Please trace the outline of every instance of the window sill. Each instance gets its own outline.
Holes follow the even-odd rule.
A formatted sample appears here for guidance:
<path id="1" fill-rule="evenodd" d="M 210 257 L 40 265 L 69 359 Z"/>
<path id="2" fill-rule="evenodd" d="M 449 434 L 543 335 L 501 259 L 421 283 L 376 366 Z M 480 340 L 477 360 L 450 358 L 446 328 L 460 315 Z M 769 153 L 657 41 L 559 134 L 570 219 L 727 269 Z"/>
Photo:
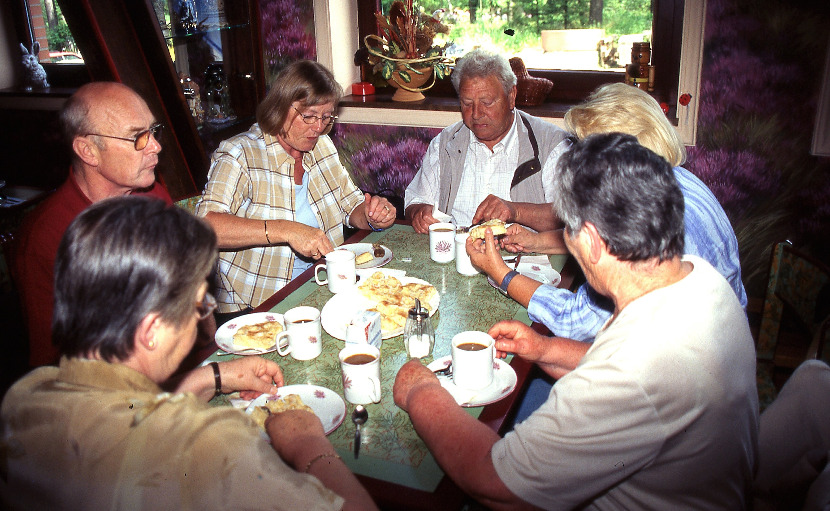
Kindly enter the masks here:
<path id="1" fill-rule="evenodd" d="M 26 91 L 20 88 L 9 88 L 0 90 L 0 109 L 17 110 L 60 110 L 64 103 L 76 90 L 75 88 L 61 88 L 51 87 L 50 89 Z"/>

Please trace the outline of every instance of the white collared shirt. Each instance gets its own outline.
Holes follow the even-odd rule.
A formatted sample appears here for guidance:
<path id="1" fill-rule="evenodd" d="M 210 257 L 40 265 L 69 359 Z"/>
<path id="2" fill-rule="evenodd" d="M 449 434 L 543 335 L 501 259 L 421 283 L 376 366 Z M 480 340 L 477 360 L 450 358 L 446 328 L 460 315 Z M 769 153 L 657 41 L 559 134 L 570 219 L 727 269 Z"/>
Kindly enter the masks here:
<path id="1" fill-rule="evenodd" d="M 514 112 L 514 121 L 504 138 L 495 145 L 492 151 L 472 133 L 457 196 L 455 200 L 451 214 L 456 225 L 471 225 L 473 216 L 479 204 L 490 194 L 494 195 L 504 200 L 510 201 L 510 188 L 514 173 L 518 164 L 518 151 L 517 116 Z"/>

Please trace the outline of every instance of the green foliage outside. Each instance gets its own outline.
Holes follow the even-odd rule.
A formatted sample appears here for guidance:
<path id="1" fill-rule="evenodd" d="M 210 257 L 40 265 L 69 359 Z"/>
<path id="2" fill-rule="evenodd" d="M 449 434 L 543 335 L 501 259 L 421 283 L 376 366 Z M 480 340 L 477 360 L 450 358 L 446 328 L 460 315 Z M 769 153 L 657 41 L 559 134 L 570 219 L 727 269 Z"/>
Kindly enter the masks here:
<path id="1" fill-rule="evenodd" d="M 476 0 L 476 23 L 470 23 L 469 3 L 465 1 L 455 2 L 456 12 L 444 12 L 442 20 L 451 26 L 450 40 L 467 49 L 474 45 L 493 46 L 516 53 L 526 47 L 539 46 L 541 30 L 593 28 L 605 28 L 606 34 L 637 34 L 652 28 L 651 0 L 602 0 L 602 23 L 590 18 L 591 0 Z M 438 9 L 447 9 L 447 0 L 419 0 L 418 4 L 424 13 L 431 13 Z M 393 0 L 382 0 L 382 10 L 387 14 Z M 513 30 L 513 35 L 504 34 L 509 29 Z"/>
<path id="2" fill-rule="evenodd" d="M 70 30 L 63 16 L 59 6 L 56 1 L 54 4 L 56 13 L 57 24 L 54 28 L 47 25 L 46 30 L 49 47 L 51 51 L 76 51 L 77 48 Z M 41 6 L 45 14 L 46 11 L 46 4 L 41 0 Z"/>

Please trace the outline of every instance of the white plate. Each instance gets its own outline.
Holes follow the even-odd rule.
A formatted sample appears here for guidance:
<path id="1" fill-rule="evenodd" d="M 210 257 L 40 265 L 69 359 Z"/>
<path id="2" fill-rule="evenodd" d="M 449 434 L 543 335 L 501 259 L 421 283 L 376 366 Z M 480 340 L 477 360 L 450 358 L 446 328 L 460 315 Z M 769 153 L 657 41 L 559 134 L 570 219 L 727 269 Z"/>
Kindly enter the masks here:
<path id="1" fill-rule="evenodd" d="M 375 303 L 362 295 L 357 286 L 334 295 L 324 306 L 321 312 L 321 320 L 323 329 L 332 336 L 341 340 L 345 340 L 347 327 L 358 312 L 374 307 Z M 430 317 L 437 311 L 440 303 L 440 294 L 436 291 L 429 303 Z M 402 285 L 413 283 L 431 285 L 428 281 L 407 276 L 398 277 Z M 388 339 L 402 334 L 404 329 L 400 328 L 390 331 L 382 330 L 382 339 Z"/>
<path id="2" fill-rule="evenodd" d="M 530 263 L 520 263 L 516 270 L 519 274 L 537 281 L 544 285 L 545 284 L 549 284 L 555 286 L 561 282 L 561 275 L 550 266 L 538 265 Z M 498 287 L 489 275 L 487 279 L 490 285 L 498 289 Z"/>
<path id="3" fill-rule="evenodd" d="M 452 376 L 438 375 L 439 380 L 444 388 L 450 393 L 459 405 L 463 407 L 473 407 L 482 406 L 496 402 L 506 397 L 515 389 L 517 382 L 517 376 L 514 369 L 507 363 L 499 358 L 494 360 L 494 379 L 488 387 L 478 390 L 469 390 L 458 387 L 453 383 Z M 452 362 L 452 355 L 437 359 L 427 366 L 432 371 L 447 367 Z"/>
<path id="4" fill-rule="evenodd" d="M 292 394 L 298 395 L 304 403 L 311 408 L 321 421 L 326 435 L 337 429 L 344 420 L 346 412 L 345 402 L 340 395 L 328 388 L 313 385 L 301 384 L 280 387 L 276 394 L 271 395 L 263 394 L 250 403 L 245 411 L 250 414 L 256 406 L 263 406 L 268 402 L 278 400 Z"/>
<path id="5" fill-rule="evenodd" d="M 242 326 L 260 323 L 267 321 L 277 321 L 285 328 L 282 314 L 271 312 L 261 312 L 242 315 L 227 322 L 218 328 L 215 334 L 215 340 L 218 347 L 228 353 L 244 355 L 255 355 L 272 352 L 277 349 L 276 344 L 270 348 L 265 350 L 259 350 L 247 349 L 241 350 L 234 347 L 233 338 L 236 331 Z"/>
<path id="6" fill-rule="evenodd" d="M 381 267 L 385 265 L 393 259 L 393 253 L 388 247 L 381 245 L 384 250 L 384 255 L 381 257 L 374 257 L 373 259 L 361 264 L 356 265 L 356 269 L 365 269 Z M 356 243 L 352 244 L 347 244 L 336 247 L 339 249 L 343 249 L 348 250 L 354 253 L 356 257 L 365 252 L 373 252 L 373 247 L 371 243 Z"/>

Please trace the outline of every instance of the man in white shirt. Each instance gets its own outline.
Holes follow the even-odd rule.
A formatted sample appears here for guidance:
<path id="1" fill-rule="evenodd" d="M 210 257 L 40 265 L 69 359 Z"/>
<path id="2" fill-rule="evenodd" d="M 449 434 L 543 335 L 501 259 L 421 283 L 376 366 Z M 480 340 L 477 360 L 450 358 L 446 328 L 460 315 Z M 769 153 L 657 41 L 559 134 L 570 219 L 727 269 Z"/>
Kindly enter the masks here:
<path id="1" fill-rule="evenodd" d="M 549 204 L 552 200 L 550 185 L 558 157 L 570 147 L 567 131 L 515 109 L 517 79 L 505 57 L 480 50 L 474 50 L 459 60 L 452 76 L 452 82 L 459 96 L 463 120 L 444 129 L 430 144 L 421 167 L 405 192 L 405 214 L 417 232 L 426 233 L 429 225 L 438 221 L 433 214 L 434 210 L 449 214 L 457 225 L 470 225 L 494 218 L 518 223 L 536 230 L 552 230 L 560 225 Z"/>
<path id="2" fill-rule="evenodd" d="M 489 330 L 499 357 L 512 353 L 534 363 L 557 380 L 544 404 L 503 438 L 463 410 L 430 370 L 414 359 L 400 369 L 393 388 L 395 403 L 408 412 L 415 428 L 446 473 L 461 489 L 493 509 L 521 509 L 531 505 L 545 509 L 681 509 L 734 510 L 747 508 L 758 451 L 758 400 L 755 379 L 755 348 L 744 311 L 728 282 L 703 258 L 684 254 L 684 200 L 669 163 L 626 134 L 595 134 L 576 143 L 561 159 L 554 181 L 554 206 L 565 225 L 564 240 L 592 287 L 613 301 L 614 313 L 591 344 L 541 335 L 519 321 L 500 321 Z M 495 243 L 489 227 L 484 243 L 493 251 Z"/>

